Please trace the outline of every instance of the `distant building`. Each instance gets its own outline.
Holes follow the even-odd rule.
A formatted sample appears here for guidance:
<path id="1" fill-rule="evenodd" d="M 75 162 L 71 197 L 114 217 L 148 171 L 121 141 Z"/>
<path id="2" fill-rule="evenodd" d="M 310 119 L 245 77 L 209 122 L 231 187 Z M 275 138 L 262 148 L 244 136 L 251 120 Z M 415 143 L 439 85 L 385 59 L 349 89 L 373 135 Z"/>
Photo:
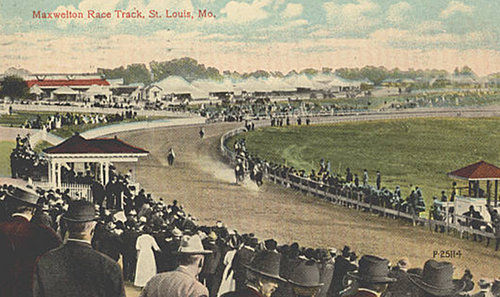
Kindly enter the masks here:
<path id="1" fill-rule="evenodd" d="M 27 83 L 28 88 L 30 88 L 30 93 L 35 95 L 39 99 L 71 100 L 83 100 L 85 97 L 85 93 L 93 86 L 97 86 L 101 87 L 102 93 L 101 95 L 105 96 L 109 91 L 109 86 L 110 84 L 105 78 L 98 74 L 32 74 L 24 77 Z M 94 87 L 94 92 L 98 89 Z"/>

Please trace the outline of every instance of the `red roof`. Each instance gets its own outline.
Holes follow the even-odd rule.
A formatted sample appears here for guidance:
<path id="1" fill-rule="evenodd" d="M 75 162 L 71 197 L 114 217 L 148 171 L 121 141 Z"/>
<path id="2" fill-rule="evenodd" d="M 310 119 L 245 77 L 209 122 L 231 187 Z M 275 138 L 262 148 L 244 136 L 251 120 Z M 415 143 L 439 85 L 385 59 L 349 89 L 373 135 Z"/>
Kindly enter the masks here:
<path id="1" fill-rule="evenodd" d="M 484 161 L 479 161 L 479 162 L 469 165 L 465 167 L 452 172 L 448 173 L 448 176 L 455 178 L 471 180 L 481 180 L 479 179 L 487 180 L 487 179 L 491 180 L 500 179 L 500 168 L 492 164 L 488 163 Z"/>
<path id="2" fill-rule="evenodd" d="M 104 138 L 86 139 L 78 134 L 76 134 L 57 145 L 43 150 L 44 152 L 50 154 L 114 154 L 118 153 L 133 154 L 142 154 L 149 152 L 145 150 L 128 144 L 117 138 Z"/>
<path id="3" fill-rule="evenodd" d="M 48 79 L 46 80 L 29 80 L 28 79 L 27 84 L 30 89 L 33 85 L 37 85 L 41 87 L 53 86 L 57 87 L 62 86 L 84 86 L 99 85 L 103 86 L 103 85 L 107 86 L 111 84 L 104 79 L 77 79 L 73 80 L 59 79 Z"/>

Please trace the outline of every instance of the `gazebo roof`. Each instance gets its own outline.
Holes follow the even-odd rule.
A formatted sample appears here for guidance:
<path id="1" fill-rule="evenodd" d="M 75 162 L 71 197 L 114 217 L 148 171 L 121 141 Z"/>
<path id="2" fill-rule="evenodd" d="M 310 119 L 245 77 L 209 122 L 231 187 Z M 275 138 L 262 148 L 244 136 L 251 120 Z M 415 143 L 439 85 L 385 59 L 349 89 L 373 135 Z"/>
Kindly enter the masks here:
<path id="1" fill-rule="evenodd" d="M 449 173 L 448 174 L 449 177 L 454 178 L 468 180 L 500 180 L 500 168 L 492 164 L 488 163 L 484 161 L 480 161 Z"/>
<path id="2" fill-rule="evenodd" d="M 43 150 L 47 154 L 119 154 L 147 154 L 149 151 L 128 144 L 117 138 L 102 138 L 86 139 L 78 134 L 76 134 L 57 145 Z"/>

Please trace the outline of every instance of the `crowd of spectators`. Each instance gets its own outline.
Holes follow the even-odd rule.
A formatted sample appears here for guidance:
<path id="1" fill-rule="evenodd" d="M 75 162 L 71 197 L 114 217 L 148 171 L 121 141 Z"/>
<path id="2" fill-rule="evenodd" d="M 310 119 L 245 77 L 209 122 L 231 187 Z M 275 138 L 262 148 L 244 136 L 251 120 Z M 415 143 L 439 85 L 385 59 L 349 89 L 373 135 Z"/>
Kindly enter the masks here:
<path id="1" fill-rule="evenodd" d="M 285 120 L 288 118 L 289 122 L 293 117 L 302 121 L 301 116 L 308 117 L 312 116 L 331 115 L 337 112 L 360 111 L 356 106 L 341 106 L 333 104 L 319 104 L 302 102 L 289 102 L 285 103 L 271 102 L 264 100 L 257 100 L 253 102 L 236 103 L 229 105 L 203 106 L 197 111 L 201 116 L 206 117 L 208 122 L 241 122 L 252 119 L 254 120 L 265 119 Z"/>
<path id="2" fill-rule="evenodd" d="M 162 198 L 154 199 L 151 194 L 128 183 L 129 176 L 113 173 L 113 181 L 123 189 L 127 189 L 126 194 L 121 194 L 124 202 L 120 206 L 106 194 L 104 201 L 93 201 L 99 217 L 92 241 L 93 248 L 117 262 L 122 263 L 124 279 L 141 288 L 145 286 L 152 277 L 159 273 L 175 270 L 178 265 L 178 251 L 183 237 L 196 235 L 201 237 L 205 249 L 211 252 L 206 257 L 198 279 L 207 287 L 210 296 L 220 296 L 229 292 L 242 290 L 250 280 L 247 269 L 256 255 L 263 251 L 271 251 L 280 254 L 279 275 L 285 280 L 291 278 L 298 263 L 306 263 L 319 273 L 319 281 L 322 285 L 311 291 L 309 296 L 323 297 L 328 296 L 348 296 L 360 288 L 360 281 L 353 275 L 361 263 L 358 259 L 358 255 L 347 246 L 340 250 L 333 248 L 317 248 L 302 246 L 298 243 L 280 244 L 274 239 L 260 240 L 252 233 L 241 234 L 237 231 L 226 226 L 220 220 L 211 226 L 203 225 L 194 217 L 186 212 L 183 206 L 176 201 L 167 204 Z M 65 214 L 72 199 L 66 192 L 37 189 L 39 204 L 31 223 L 41 224 L 53 230 L 63 239 L 67 234 L 67 227 L 61 217 Z M 388 276 L 394 279 L 384 290 L 383 296 L 421 296 L 421 290 L 410 282 L 408 275 L 416 275 L 421 277 L 425 269 L 411 266 L 407 258 L 402 257 L 391 269 Z M 0 189 L 0 222 L 8 221 L 8 214 L 5 206 L 13 186 L 3 185 Z M 467 270 L 459 281 L 464 283 L 459 296 L 469 296 L 474 287 L 472 274 Z M 273 292 L 272 296 L 293 296 L 293 284 L 284 282 Z M 493 292 L 492 287 L 498 290 L 498 281 L 481 280 L 479 285 Z M 495 294 L 490 296 L 500 296 L 497 290 Z"/>
<path id="3" fill-rule="evenodd" d="M 57 129 L 59 129 L 65 126 L 75 126 L 89 124 L 109 123 L 122 121 L 126 119 L 135 119 L 137 116 L 137 112 L 131 110 L 127 110 L 120 113 L 112 114 L 100 114 L 94 113 L 90 114 L 82 113 L 61 113 L 57 112 L 54 114 L 48 116 L 46 120 L 43 120 L 41 115 L 38 115 L 33 119 L 28 120 L 20 126 L 23 128 L 36 129 L 43 129 L 48 132 Z"/>
<path id="4" fill-rule="evenodd" d="M 25 179 L 40 180 L 42 176 L 47 174 L 47 168 L 48 164 L 46 160 L 34 151 L 30 143 L 30 135 L 28 134 L 24 137 L 22 137 L 18 134 L 16 138 L 16 146 L 12 151 L 10 155 L 10 159 L 11 177 L 14 178 L 20 177 Z"/>
<path id="5" fill-rule="evenodd" d="M 246 175 L 250 175 L 251 179 L 255 181 L 255 175 L 252 168 L 258 168 L 260 172 L 259 177 L 267 174 L 282 178 L 287 186 L 298 191 L 304 191 L 304 186 L 317 191 L 318 195 L 333 201 L 326 193 L 348 198 L 347 202 L 340 203 L 347 207 L 354 207 L 357 201 L 370 206 L 361 208 L 367 211 L 372 211 L 373 206 L 387 210 L 385 211 L 374 210 L 381 215 L 391 216 L 395 218 L 401 214 L 409 214 L 402 217 L 406 219 L 410 218 L 414 225 L 418 223 L 420 216 L 428 217 L 434 225 L 434 231 L 444 233 L 449 225 L 459 225 L 465 228 L 460 231 L 460 236 L 468 239 L 470 232 L 473 240 L 480 242 L 484 240 L 483 234 L 489 234 L 486 238 L 486 245 L 490 245 L 490 239 L 494 237 L 496 241 L 495 250 L 500 249 L 500 215 L 489 203 L 487 207 L 490 217 L 489 221 L 484 218 L 478 210 L 471 205 L 468 211 L 461 213 L 456 213 L 453 205 L 456 194 L 456 185 L 454 181 L 449 199 L 443 190 L 440 198 L 434 196 L 432 204 L 427 209 L 422 190 L 416 185 L 407 197 L 402 196 L 401 189 L 398 185 L 392 190 L 382 185 L 380 172 L 376 171 L 375 184 L 370 184 L 367 168 L 361 174 L 354 173 L 348 168 L 343 172 L 336 172 L 332 170 L 330 162 L 321 159 L 317 170 L 312 169 L 309 173 L 302 169 L 298 169 L 291 166 L 269 162 L 247 152 L 245 138 L 235 141 L 233 148 L 235 155 L 235 173 L 237 182 L 243 180 Z M 397 216 L 385 213 L 389 210 L 397 211 Z M 261 178 L 258 184 L 262 184 Z"/>

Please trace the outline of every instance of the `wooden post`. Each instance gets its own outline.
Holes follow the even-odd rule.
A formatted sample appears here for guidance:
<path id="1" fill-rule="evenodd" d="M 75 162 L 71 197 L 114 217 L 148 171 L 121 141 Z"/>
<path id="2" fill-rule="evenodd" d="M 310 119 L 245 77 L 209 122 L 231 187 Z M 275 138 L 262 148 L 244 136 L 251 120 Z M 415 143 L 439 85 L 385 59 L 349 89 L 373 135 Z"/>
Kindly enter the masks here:
<path id="1" fill-rule="evenodd" d="M 487 180 L 486 184 L 487 192 L 487 197 L 489 201 L 491 197 L 491 192 L 490 188 L 491 184 L 490 185 L 490 180 Z"/>
<path id="2" fill-rule="evenodd" d="M 497 206 L 498 194 L 498 180 L 495 180 L 495 192 L 494 196 L 495 200 L 495 207 Z"/>

